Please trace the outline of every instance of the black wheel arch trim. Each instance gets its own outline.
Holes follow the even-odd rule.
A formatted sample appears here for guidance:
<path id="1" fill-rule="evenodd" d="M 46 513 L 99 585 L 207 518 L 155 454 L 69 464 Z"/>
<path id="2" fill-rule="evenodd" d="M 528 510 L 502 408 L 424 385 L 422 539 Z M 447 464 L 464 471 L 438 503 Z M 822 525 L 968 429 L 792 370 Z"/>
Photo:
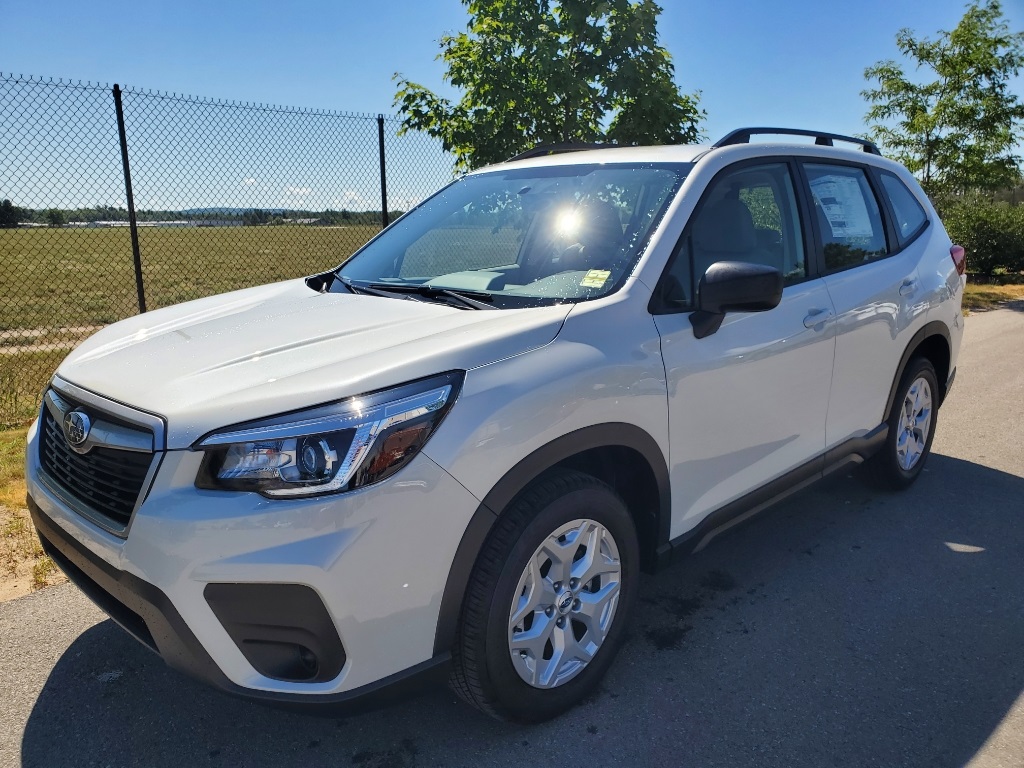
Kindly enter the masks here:
<path id="1" fill-rule="evenodd" d="M 942 336 L 951 354 L 952 354 L 952 345 L 949 330 L 945 323 L 938 321 L 932 321 L 927 323 L 914 334 L 904 351 L 894 377 L 883 414 L 883 418 L 887 419 L 890 413 L 897 394 L 897 389 L 909 362 L 920 345 L 928 338 L 934 336 Z M 946 380 L 939 382 L 940 391 L 939 405 L 941 406 L 945 398 L 953 371 L 947 371 Z"/>
<path id="2" fill-rule="evenodd" d="M 579 429 L 557 438 L 526 456 L 504 475 L 487 494 L 471 518 L 458 547 L 450 569 L 441 603 L 435 635 L 434 655 L 449 653 L 455 641 L 463 600 L 470 577 L 484 543 L 499 515 L 529 484 L 548 470 L 580 453 L 599 448 L 626 448 L 636 451 L 646 460 L 653 472 L 658 487 L 657 534 L 652 559 L 657 549 L 669 541 L 671 514 L 669 471 L 665 455 L 655 439 L 645 430 L 629 423 L 604 423 Z"/>

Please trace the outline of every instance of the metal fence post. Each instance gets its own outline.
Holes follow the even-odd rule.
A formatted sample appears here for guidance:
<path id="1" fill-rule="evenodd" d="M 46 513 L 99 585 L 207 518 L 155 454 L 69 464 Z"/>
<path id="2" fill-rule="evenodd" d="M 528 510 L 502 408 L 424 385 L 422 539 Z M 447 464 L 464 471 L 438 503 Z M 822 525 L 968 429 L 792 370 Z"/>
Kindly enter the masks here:
<path id="1" fill-rule="evenodd" d="M 379 157 L 380 173 L 382 210 L 381 216 L 382 228 L 386 228 L 389 224 L 389 220 L 387 196 L 386 175 L 385 145 L 384 140 L 384 116 L 379 113 L 377 118 L 378 132 Z"/>
<path id="2" fill-rule="evenodd" d="M 146 307 L 137 222 L 132 187 L 125 127 L 122 104 L 122 94 L 119 85 L 115 83 L 112 90 L 115 103 L 117 121 L 129 218 L 129 223 L 134 265 L 139 312 L 146 313 Z"/>

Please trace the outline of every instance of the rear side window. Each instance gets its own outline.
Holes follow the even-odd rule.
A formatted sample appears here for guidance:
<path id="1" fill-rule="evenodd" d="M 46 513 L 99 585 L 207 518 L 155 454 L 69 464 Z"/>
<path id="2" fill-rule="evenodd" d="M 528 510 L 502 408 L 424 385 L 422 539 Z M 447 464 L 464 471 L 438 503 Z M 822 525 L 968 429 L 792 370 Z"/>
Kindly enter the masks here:
<path id="1" fill-rule="evenodd" d="M 889 252 L 879 205 L 864 170 L 856 167 L 818 164 L 806 164 L 805 168 L 809 182 L 815 214 L 822 240 L 825 269 L 829 272 L 852 267 L 886 256 Z"/>
<path id="2" fill-rule="evenodd" d="M 882 171 L 880 175 L 883 189 L 890 201 L 895 217 L 894 223 L 899 234 L 901 242 L 906 242 L 912 239 L 923 227 L 927 219 L 927 214 L 915 196 L 898 177 L 891 173 Z"/>

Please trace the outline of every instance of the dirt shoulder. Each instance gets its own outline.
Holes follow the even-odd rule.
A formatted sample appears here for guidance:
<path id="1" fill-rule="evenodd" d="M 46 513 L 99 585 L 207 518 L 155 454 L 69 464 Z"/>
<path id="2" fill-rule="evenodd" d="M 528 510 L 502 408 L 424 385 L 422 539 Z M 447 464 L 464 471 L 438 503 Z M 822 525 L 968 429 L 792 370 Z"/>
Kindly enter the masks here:
<path id="1" fill-rule="evenodd" d="M 1024 285 L 1016 284 L 1006 285 L 975 283 L 969 281 L 966 287 L 963 302 L 964 309 L 970 312 L 983 312 L 1001 308 L 1020 309 L 1024 302 Z"/>
<path id="2" fill-rule="evenodd" d="M 0 506 L 0 592 L 0 602 L 23 596 L 44 587 L 65 582 L 66 578 L 49 557 L 44 554 L 32 526 L 27 509 Z"/>

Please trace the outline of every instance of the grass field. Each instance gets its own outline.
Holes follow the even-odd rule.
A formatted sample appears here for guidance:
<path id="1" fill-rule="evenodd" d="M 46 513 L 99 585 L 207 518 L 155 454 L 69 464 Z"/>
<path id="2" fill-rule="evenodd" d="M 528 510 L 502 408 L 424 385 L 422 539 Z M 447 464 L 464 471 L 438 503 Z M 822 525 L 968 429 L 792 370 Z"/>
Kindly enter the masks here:
<path id="1" fill-rule="evenodd" d="M 28 229 L 0 230 L 0 256 L 4 271 L 3 289 L 0 293 L 0 337 L 14 338 L 14 330 L 104 325 L 138 312 L 129 229 L 125 228 L 102 229 Z M 230 290 L 308 274 L 338 265 L 379 230 L 370 226 L 337 227 L 269 226 L 247 227 L 140 228 L 139 237 L 148 307 L 155 308 Z"/>
<path id="2" fill-rule="evenodd" d="M 0 292 L 0 430 L 24 424 L 36 407 L 40 390 L 63 357 L 74 345 L 101 326 L 138 313 L 129 229 L 125 228 L 97 229 L 60 229 L 0 230 L 0 259 L 5 273 Z M 142 228 L 139 232 L 147 305 L 152 309 L 231 290 L 314 273 L 337 265 L 380 230 L 371 226 L 333 227 L 275 226 L 265 227 Z"/>

